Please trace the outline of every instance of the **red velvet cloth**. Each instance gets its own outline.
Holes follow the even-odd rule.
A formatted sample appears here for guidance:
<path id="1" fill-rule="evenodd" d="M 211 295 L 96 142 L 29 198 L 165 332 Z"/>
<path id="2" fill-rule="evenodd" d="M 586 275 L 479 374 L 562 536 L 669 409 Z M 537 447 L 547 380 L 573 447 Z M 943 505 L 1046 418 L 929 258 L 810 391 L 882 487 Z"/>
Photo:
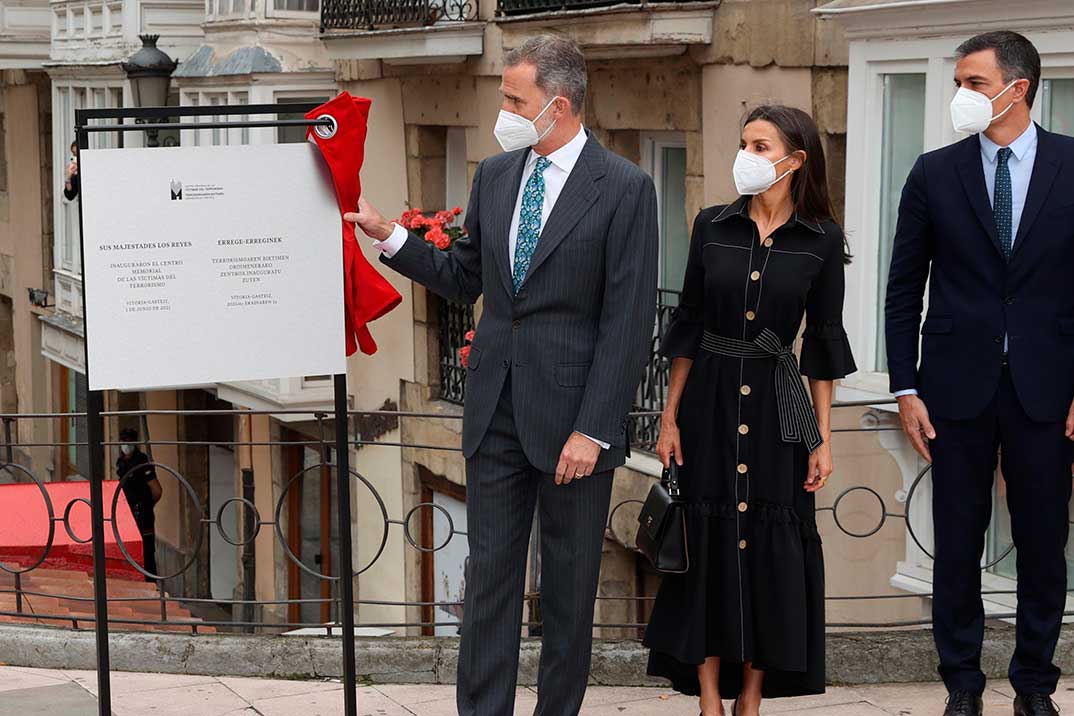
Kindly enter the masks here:
<path id="1" fill-rule="evenodd" d="M 346 91 L 305 115 L 308 120 L 328 115 L 336 119 L 337 131 L 331 138 L 322 138 L 312 126 L 306 135 L 316 142 L 331 171 L 341 213 L 355 211 L 361 192 L 360 171 L 363 163 L 370 99 L 350 96 Z M 351 355 L 359 348 L 366 354 L 375 354 L 377 347 L 367 325 L 386 314 L 401 303 L 401 296 L 387 280 L 377 272 L 364 256 L 357 241 L 354 225 L 341 219 L 342 226 L 347 355 Z"/>
<path id="2" fill-rule="evenodd" d="M 38 560 L 48 545 L 49 515 L 44 497 L 35 483 L 0 484 L 0 561 L 12 569 L 27 568 Z M 89 483 L 84 481 L 44 482 L 56 519 L 51 547 L 41 568 L 76 570 L 88 573 L 93 571 L 92 543 L 79 543 L 70 537 L 62 519 L 69 504 L 78 498 L 89 500 Z M 116 522 L 119 534 L 130 556 L 141 565 L 144 558 L 142 538 L 125 498 L 121 492 L 117 505 Z M 142 580 L 142 575 L 124 557 L 116 540 L 112 524 L 106 522 L 104 530 L 106 573 L 109 577 Z M 70 508 L 68 526 L 79 540 L 89 540 L 92 535 L 89 505 L 80 502 Z M 119 485 L 119 481 L 103 481 L 104 513 L 106 519 L 110 516 L 112 501 Z"/>

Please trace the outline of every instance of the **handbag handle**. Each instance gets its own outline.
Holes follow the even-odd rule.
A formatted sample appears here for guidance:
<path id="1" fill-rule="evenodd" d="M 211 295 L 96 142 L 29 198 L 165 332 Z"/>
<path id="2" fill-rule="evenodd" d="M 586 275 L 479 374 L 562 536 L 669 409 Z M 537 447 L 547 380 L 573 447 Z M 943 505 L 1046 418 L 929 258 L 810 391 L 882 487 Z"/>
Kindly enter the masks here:
<path id="1" fill-rule="evenodd" d="M 673 455 L 672 455 L 669 467 L 663 469 L 661 481 L 667 489 L 669 496 L 676 498 L 680 495 L 678 475 L 678 466 Z"/>

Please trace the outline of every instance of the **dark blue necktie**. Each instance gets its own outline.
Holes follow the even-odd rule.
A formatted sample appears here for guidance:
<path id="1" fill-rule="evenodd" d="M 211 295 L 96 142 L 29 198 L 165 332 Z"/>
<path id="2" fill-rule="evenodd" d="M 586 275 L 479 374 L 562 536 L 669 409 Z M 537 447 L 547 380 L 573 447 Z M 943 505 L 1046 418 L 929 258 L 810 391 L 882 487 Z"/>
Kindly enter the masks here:
<path id="1" fill-rule="evenodd" d="M 1003 254 L 1006 260 L 1010 258 L 1012 247 L 1012 184 L 1008 164 L 1009 158 L 1012 152 L 1011 148 L 1005 147 L 998 150 L 994 187 L 993 209 L 995 226 Z"/>

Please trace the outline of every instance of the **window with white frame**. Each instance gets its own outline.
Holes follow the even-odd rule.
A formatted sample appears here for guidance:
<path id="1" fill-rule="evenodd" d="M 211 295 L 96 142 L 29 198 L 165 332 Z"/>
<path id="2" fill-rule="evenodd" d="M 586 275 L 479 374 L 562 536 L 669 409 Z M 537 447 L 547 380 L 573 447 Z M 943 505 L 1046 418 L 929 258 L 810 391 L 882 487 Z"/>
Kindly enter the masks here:
<path id="1" fill-rule="evenodd" d="M 882 76 L 883 91 L 880 160 L 880 187 L 878 212 L 879 224 L 877 255 L 879 261 L 876 304 L 876 332 L 875 371 L 883 373 L 887 371 L 885 334 L 883 328 L 887 270 L 890 264 L 898 207 L 904 182 L 924 146 L 925 94 L 926 75 L 922 73 L 889 73 Z"/>
<path id="2" fill-rule="evenodd" d="M 56 173 L 59 184 L 54 191 L 54 269 L 65 275 L 69 282 L 57 286 L 56 294 L 61 308 L 77 315 L 81 314 L 81 302 L 71 289 L 68 283 L 82 275 L 78 211 L 78 198 L 67 200 L 63 193 L 64 172 L 73 159 L 70 147 L 75 140 L 75 111 L 82 109 L 99 109 L 123 106 L 123 83 L 68 83 L 58 80 L 53 83 L 53 166 L 63 168 Z M 100 132 L 87 135 L 90 149 L 123 147 L 123 134 L 114 132 Z M 113 120 L 102 120 L 97 123 L 108 123 Z"/>
<path id="3" fill-rule="evenodd" d="M 212 127 L 204 129 L 182 130 L 182 142 L 184 146 L 222 146 L 245 145 L 250 143 L 250 131 L 249 127 L 233 128 Z M 193 106 L 239 105 L 248 103 L 248 92 L 244 90 L 183 90 L 182 95 L 182 105 Z M 247 115 L 221 115 L 192 116 L 189 120 L 198 124 L 209 124 L 230 121 L 244 121 L 248 119 Z"/>
<path id="4" fill-rule="evenodd" d="M 320 11 L 320 0 L 266 0 L 270 16 L 279 17 L 315 17 Z"/>
<path id="5" fill-rule="evenodd" d="M 216 20 L 252 17 L 256 14 L 257 0 L 206 0 L 206 15 L 208 20 Z"/>
<path id="6" fill-rule="evenodd" d="M 445 209 L 462 208 L 463 214 L 455 221 L 456 225 L 461 225 L 465 219 L 465 214 L 469 192 L 467 150 L 465 128 L 461 127 L 447 127 L 445 142 Z"/>
<path id="7" fill-rule="evenodd" d="M 659 268 L 659 289 L 674 292 L 681 291 L 689 248 L 689 227 L 686 214 L 686 140 L 680 133 L 652 133 L 642 136 L 641 155 L 642 167 L 653 179 L 657 194 L 658 220 L 660 239 Z"/>
<path id="8" fill-rule="evenodd" d="M 965 37 L 910 38 L 896 41 L 852 41 L 848 104 L 847 216 L 846 227 L 856 258 L 847 270 L 847 296 L 844 319 L 862 370 L 844 382 L 840 398 L 888 397 L 884 336 L 884 299 L 899 200 L 906 176 L 919 154 L 964 138 L 952 129 L 947 108 L 955 91 L 953 51 Z M 1048 131 L 1074 135 L 1074 56 L 1068 52 L 1074 32 L 1029 34 L 1041 52 L 1045 73 L 1032 116 Z M 981 566 L 988 566 L 982 580 L 985 591 L 1010 591 L 1016 576 L 1005 485 L 1001 472 L 997 472 L 993 497 L 993 513 Z M 931 592 L 932 562 L 907 535 L 906 557 L 899 562 L 891 584 L 920 593 Z M 913 505 L 905 508 L 917 537 L 928 550 L 933 548 L 930 480 L 925 479 L 914 492 Z M 885 446 L 899 462 L 904 478 L 899 500 L 923 464 L 897 439 Z M 992 594 L 985 597 L 988 610 L 1009 611 L 1015 602 L 1012 595 Z M 1067 549 L 1070 586 L 1074 587 L 1074 543 Z"/>

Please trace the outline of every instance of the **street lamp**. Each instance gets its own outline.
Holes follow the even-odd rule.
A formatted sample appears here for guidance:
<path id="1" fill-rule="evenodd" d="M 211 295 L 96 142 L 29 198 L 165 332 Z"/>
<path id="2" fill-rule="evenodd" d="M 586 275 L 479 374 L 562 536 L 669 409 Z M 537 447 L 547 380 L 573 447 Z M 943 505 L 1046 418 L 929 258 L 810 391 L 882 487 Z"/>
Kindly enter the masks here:
<path id="1" fill-rule="evenodd" d="M 155 46 L 160 35 L 147 34 L 139 36 L 144 45 L 121 65 L 130 81 L 134 107 L 166 107 L 171 76 L 178 63 Z M 153 147 L 157 146 L 157 132 L 154 128 L 147 130 L 148 146 Z M 152 123 L 155 119 L 140 120 L 145 123 Z"/>

